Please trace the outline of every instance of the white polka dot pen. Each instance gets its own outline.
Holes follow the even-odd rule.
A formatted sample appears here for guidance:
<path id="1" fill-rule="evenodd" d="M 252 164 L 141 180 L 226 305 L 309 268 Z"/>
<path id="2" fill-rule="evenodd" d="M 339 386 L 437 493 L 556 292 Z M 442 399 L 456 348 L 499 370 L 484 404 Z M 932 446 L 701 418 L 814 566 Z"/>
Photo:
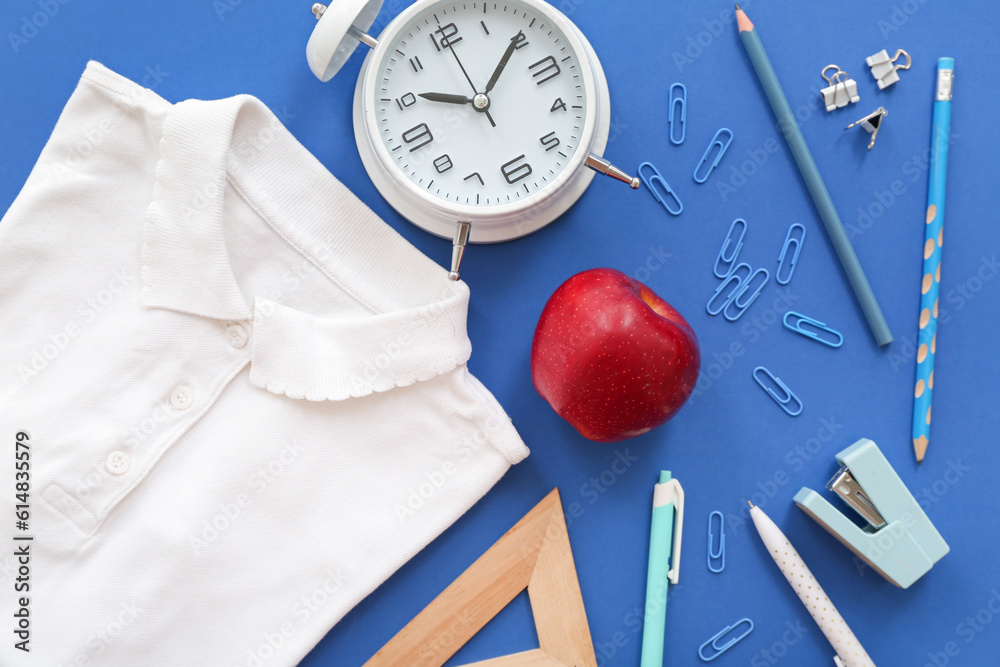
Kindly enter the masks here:
<path id="1" fill-rule="evenodd" d="M 782 532 L 761 509 L 751 504 L 751 518 L 767 550 L 795 592 L 836 652 L 835 664 L 845 667 L 875 667 L 873 662 L 819 584 L 801 557 Z"/>

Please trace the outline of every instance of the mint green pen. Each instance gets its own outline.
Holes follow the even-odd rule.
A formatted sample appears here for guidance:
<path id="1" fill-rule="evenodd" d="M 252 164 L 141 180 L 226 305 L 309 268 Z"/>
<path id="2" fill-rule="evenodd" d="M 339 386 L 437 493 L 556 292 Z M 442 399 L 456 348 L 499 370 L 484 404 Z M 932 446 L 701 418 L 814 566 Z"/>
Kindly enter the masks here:
<path id="1" fill-rule="evenodd" d="M 684 492 L 678 480 L 672 478 L 670 471 L 661 471 L 659 481 L 654 487 L 646 596 L 640 667 L 661 667 L 663 663 L 665 620 L 669 583 L 677 584 L 680 559 L 683 521 Z M 674 528 L 676 514 L 676 533 Z"/>

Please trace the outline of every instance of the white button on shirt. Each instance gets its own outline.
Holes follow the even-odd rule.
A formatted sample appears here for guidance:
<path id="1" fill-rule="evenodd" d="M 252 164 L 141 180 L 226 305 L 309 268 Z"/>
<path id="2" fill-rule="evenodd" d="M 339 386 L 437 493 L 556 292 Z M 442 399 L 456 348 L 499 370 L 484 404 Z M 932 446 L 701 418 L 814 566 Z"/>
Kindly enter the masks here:
<path id="1" fill-rule="evenodd" d="M 193 393 L 189 387 L 185 386 L 178 386 L 171 391 L 170 398 L 170 402 L 173 407 L 178 410 L 185 410 L 190 407 L 193 401 Z"/>
<path id="2" fill-rule="evenodd" d="M 240 349 L 245 346 L 249 338 L 246 330 L 241 324 L 235 323 L 227 327 L 226 333 L 229 344 L 236 349 Z"/>
<path id="3" fill-rule="evenodd" d="M 128 471 L 130 463 L 128 454 L 117 450 L 109 454 L 106 460 L 106 466 L 108 471 L 114 475 L 121 475 Z"/>
<path id="4" fill-rule="evenodd" d="M 30 654 L 0 645 L 0 665 L 227 666 L 296 664 L 343 615 L 472 506 L 527 450 L 497 401 L 465 368 L 472 349 L 465 329 L 469 290 L 399 237 L 318 163 L 257 99 L 244 96 L 214 102 L 190 101 L 174 104 L 91 62 L 22 191 L 0 223 L 0 436 L 11 446 L 18 431 L 30 435 L 31 635 Z M 13 618 L 16 558 L 5 548 L 0 564 L 0 617 Z M 11 471 L 0 476 L 0 516 L 13 517 L 15 497 Z M 324 605 L 301 606 L 322 589 Z M 266 638 L 281 635 L 280 646 L 264 645 Z"/>

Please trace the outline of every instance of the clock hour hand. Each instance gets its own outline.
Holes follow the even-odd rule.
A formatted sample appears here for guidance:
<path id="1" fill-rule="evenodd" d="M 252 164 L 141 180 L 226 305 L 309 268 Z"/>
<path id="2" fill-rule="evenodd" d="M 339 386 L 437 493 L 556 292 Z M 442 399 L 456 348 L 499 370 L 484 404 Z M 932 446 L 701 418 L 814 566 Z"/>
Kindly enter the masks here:
<path id="1" fill-rule="evenodd" d="M 420 93 L 418 96 L 433 102 L 439 102 L 453 104 L 469 104 L 473 102 L 472 98 L 462 95 L 442 93 L 429 92 L 427 93 Z"/>
<path id="2" fill-rule="evenodd" d="M 515 36 L 511 38 L 510 43 L 506 49 L 499 63 L 490 78 L 487 84 L 484 93 L 489 94 L 492 90 L 516 48 L 523 35 L 523 31 L 519 31 Z"/>

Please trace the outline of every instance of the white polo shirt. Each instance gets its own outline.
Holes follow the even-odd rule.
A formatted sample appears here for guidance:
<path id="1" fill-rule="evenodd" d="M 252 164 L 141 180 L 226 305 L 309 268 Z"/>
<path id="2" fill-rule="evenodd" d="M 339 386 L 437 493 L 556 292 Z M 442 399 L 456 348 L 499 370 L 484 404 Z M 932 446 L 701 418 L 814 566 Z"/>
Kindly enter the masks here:
<path id="1" fill-rule="evenodd" d="M 170 103 L 96 63 L 89 64 L 24 188 L 0 223 L 0 583 L 0 665 L 70 666 L 267 666 L 296 664 L 343 615 L 472 506 L 527 450 L 497 401 L 465 368 L 472 349 L 465 330 L 469 289 L 398 236 L 311 156 L 255 97 Z"/>

